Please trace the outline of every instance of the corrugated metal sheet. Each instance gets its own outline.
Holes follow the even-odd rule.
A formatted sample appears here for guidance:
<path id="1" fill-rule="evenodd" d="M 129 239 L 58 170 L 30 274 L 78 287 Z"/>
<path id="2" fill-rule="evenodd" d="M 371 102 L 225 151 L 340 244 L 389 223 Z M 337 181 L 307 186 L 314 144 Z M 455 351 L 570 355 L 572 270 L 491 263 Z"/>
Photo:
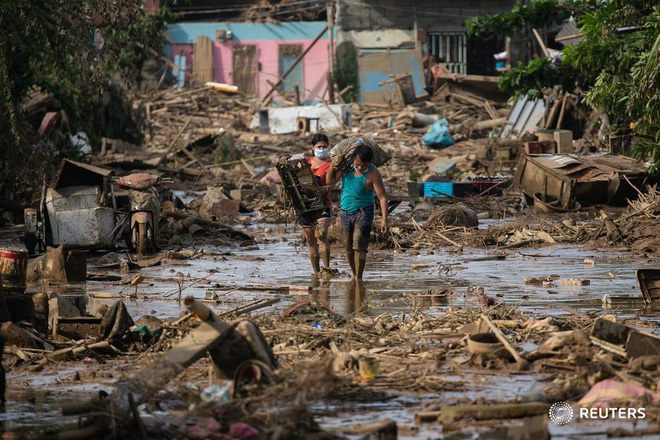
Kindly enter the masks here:
<path id="1" fill-rule="evenodd" d="M 575 45 L 584 38 L 580 36 L 574 38 L 566 39 L 563 38 L 579 34 L 579 30 L 573 18 L 571 18 L 564 21 L 555 39 L 565 46 L 570 45 Z"/>
<path id="2" fill-rule="evenodd" d="M 545 112 L 545 103 L 543 99 L 530 100 L 526 97 L 518 97 L 508 117 L 507 123 L 504 127 L 500 135 L 501 138 L 510 139 L 519 138 L 527 132 L 532 133 L 536 132 L 540 123 L 543 123 Z"/>

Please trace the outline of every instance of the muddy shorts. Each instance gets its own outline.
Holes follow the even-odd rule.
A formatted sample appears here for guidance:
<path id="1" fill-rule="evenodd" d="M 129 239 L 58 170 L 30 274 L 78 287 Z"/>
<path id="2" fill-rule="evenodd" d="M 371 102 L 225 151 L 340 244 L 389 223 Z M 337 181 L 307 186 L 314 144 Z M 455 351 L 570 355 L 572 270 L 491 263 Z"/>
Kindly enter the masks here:
<path id="1" fill-rule="evenodd" d="M 342 210 L 340 217 L 341 224 L 346 251 L 349 252 L 354 250 L 367 251 L 374 217 L 374 209 L 372 205 L 358 210 L 352 213 L 347 212 Z"/>
<path id="2" fill-rule="evenodd" d="M 332 208 L 326 207 L 322 210 L 318 210 L 301 215 L 299 215 L 298 219 L 299 223 L 303 228 L 315 226 L 318 220 L 324 218 L 331 218 L 331 212 Z"/>

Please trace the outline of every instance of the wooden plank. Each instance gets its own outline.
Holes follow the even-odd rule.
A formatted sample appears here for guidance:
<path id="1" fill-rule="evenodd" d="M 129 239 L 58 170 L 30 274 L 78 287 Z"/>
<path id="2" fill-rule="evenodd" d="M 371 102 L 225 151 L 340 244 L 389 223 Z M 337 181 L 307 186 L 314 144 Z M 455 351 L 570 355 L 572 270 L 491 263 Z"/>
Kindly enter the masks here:
<path id="1" fill-rule="evenodd" d="M 567 100 L 569 96 L 567 93 L 562 100 L 561 108 L 556 127 L 556 129 L 560 129 L 562 124 L 567 104 Z"/>
<path id="2" fill-rule="evenodd" d="M 532 31 L 545 57 L 549 57 L 549 52 L 540 35 L 536 29 L 532 29 Z"/>
<path id="3" fill-rule="evenodd" d="M 237 45 L 233 47 L 232 61 L 233 60 L 233 83 L 238 86 L 241 93 L 245 95 L 253 96 L 257 94 L 257 85 L 255 80 L 256 65 L 256 46 L 252 45 Z"/>
<path id="4" fill-rule="evenodd" d="M 213 80 L 212 68 L 213 60 L 213 55 L 212 42 L 208 37 L 199 35 L 194 45 L 193 54 L 193 82 L 199 85 L 204 84 Z"/>
<path id="5" fill-rule="evenodd" d="M 467 82 L 476 82 L 496 84 L 499 82 L 499 76 L 473 75 L 470 74 L 466 75 L 447 73 L 442 73 L 438 75 L 438 78 L 442 79 L 455 81 L 460 83 Z"/>
<path id="6" fill-rule="evenodd" d="M 539 402 L 528 402 L 526 403 L 510 403 L 490 405 L 466 405 L 444 406 L 440 408 L 438 416 L 439 420 L 456 420 L 465 417 L 470 417 L 479 420 L 508 419 L 525 417 L 542 414 L 547 414 L 550 408 L 550 404 Z"/>

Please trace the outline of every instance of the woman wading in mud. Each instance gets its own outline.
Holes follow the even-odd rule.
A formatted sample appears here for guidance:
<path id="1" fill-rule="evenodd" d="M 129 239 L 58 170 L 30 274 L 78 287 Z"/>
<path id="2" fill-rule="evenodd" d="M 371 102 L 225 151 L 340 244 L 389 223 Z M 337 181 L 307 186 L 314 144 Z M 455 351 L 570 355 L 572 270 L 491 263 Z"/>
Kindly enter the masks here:
<path id="1" fill-rule="evenodd" d="M 329 140 L 325 134 L 317 133 L 311 140 L 313 157 L 307 159 L 315 176 L 316 176 L 321 187 L 320 194 L 324 202 L 324 210 L 318 211 L 299 216 L 299 222 L 303 228 L 304 235 L 306 240 L 314 274 L 316 275 L 321 273 L 320 261 L 322 258 L 324 267 L 323 269 L 326 273 L 330 273 L 330 248 L 328 240 L 328 231 L 331 221 L 332 202 L 331 195 L 332 185 L 328 185 L 326 181 L 326 174 L 331 165 L 329 153 L 330 149 Z"/>

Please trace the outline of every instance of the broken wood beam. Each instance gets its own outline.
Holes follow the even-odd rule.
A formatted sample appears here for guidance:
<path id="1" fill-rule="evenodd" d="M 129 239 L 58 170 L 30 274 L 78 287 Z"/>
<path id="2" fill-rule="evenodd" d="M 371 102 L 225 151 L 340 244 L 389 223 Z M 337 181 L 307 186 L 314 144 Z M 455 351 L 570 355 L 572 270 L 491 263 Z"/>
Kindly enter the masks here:
<path id="1" fill-rule="evenodd" d="M 117 354 L 120 352 L 107 341 L 102 341 L 97 343 L 87 344 L 82 344 L 54 351 L 47 354 L 46 357 L 51 360 L 61 360 L 72 357 L 72 356 L 83 353 L 89 350 L 100 352 L 108 352 Z"/>
<path id="2" fill-rule="evenodd" d="M 345 87 L 345 88 L 338 92 L 339 97 L 340 96 L 343 96 L 344 94 L 353 89 L 354 86 L 352 84 Z"/>
<path id="3" fill-rule="evenodd" d="M 363 437 L 360 437 L 366 439 L 389 440 L 396 440 L 398 437 L 398 430 L 396 422 L 389 419 L 386 419 L 379 423 L 367 425 L 360 425 L 349 427 L 335 429 L 334 431 L 345 435 L 359 435 Z"/>
<path id="4" fill-rule="evenodd" d="M 507 118 L 500 118 L 496 119 L 482 121 L 476 121 L 470 128 L 470 123 L 475 119 L 468 119 L 465 121 L 458 124 L 451 124 L 449 127 L 450 132 L 454 133 L 462 131 L 465 128 L 469 128 L 474 131 L 478 131 L 483 130 L 490 129 L 507 124 L 509 122 Z"/>
<path id="5" fill-rule="evenodd" d="M 205 83 L 205 87 L 228 94 L 235 94 L 239 93 L 238 86 L 234 85 L 210 81 Z"/>
<path id="6" fill-rule="evenodd" d="M 272 157 L 271 155 L 265 155 L 261 156 L 258 156 L 250 157 L 243 159 L 226 162 L 221 163 L 214 165 L 219 167 L 224 166 L 228 166 L 232 165 L 241 164 L 244 162 L 251 161 L 266 159 L 268 159 Z M 282 149 L 278 149 L 277 151 L 282 151 L 286 150 L 283 147 Z M 266 146 L 262 146 L 263 149 Z"/>
<path id="7" fill-rule="evenodd" d="M 165 160 L 167 156 L 172 150 L 180 137 L 194 117 L 190 116 L 187 121 L 186 121 L 172 141 L 170 143 L 164 154 L 159 158 L 155 165 L 157 167 Z"/>
<path id="8" fill-rule="evenodd" d="M 520 418 L 544 414 L 547 415 L 550 408 L 550 404 L 539 402 L 529 402 L 527 403 L 515 403 L 487 405 L 465 405 L 447 406 L 441 407 L 438 412 L 438 420 L 447 421 L 451 421 L 460 419 L 464 417 L 470 417 L 479 420 L 508 419 Z"/>
<path id="9" fill-rule="evenodd" d="M 547 57 L 550 55 L 548 49 L 542 39 L 539 33 L 536 29 L 532 29 L 532 31 L 539 45 L 540 46 L 544 56 Z"/>
<path id="10" fill-rule="evenodd" d="M 205 174 L 205 171 L 200 169 L 184 168 L 180 168 L 178 169 L 169 167 L 161 166 L 157 166 L 157 169 L 161 171 L 170 173 L 175 174 L 180 174 L 180 173 L 195 177 L 201 176 Z"/>
<path id="11" fill-rule="evenodd" d="M 525 359 L 514 349 L 506 338 L 502 334 L 499 329 L 490 319 L 487 315 L 483 314 L 480 317 L 490 328 L 498 339 L 515 359 L 519 370 L 524 370 L 529 369 L 530 363 Z"/>

